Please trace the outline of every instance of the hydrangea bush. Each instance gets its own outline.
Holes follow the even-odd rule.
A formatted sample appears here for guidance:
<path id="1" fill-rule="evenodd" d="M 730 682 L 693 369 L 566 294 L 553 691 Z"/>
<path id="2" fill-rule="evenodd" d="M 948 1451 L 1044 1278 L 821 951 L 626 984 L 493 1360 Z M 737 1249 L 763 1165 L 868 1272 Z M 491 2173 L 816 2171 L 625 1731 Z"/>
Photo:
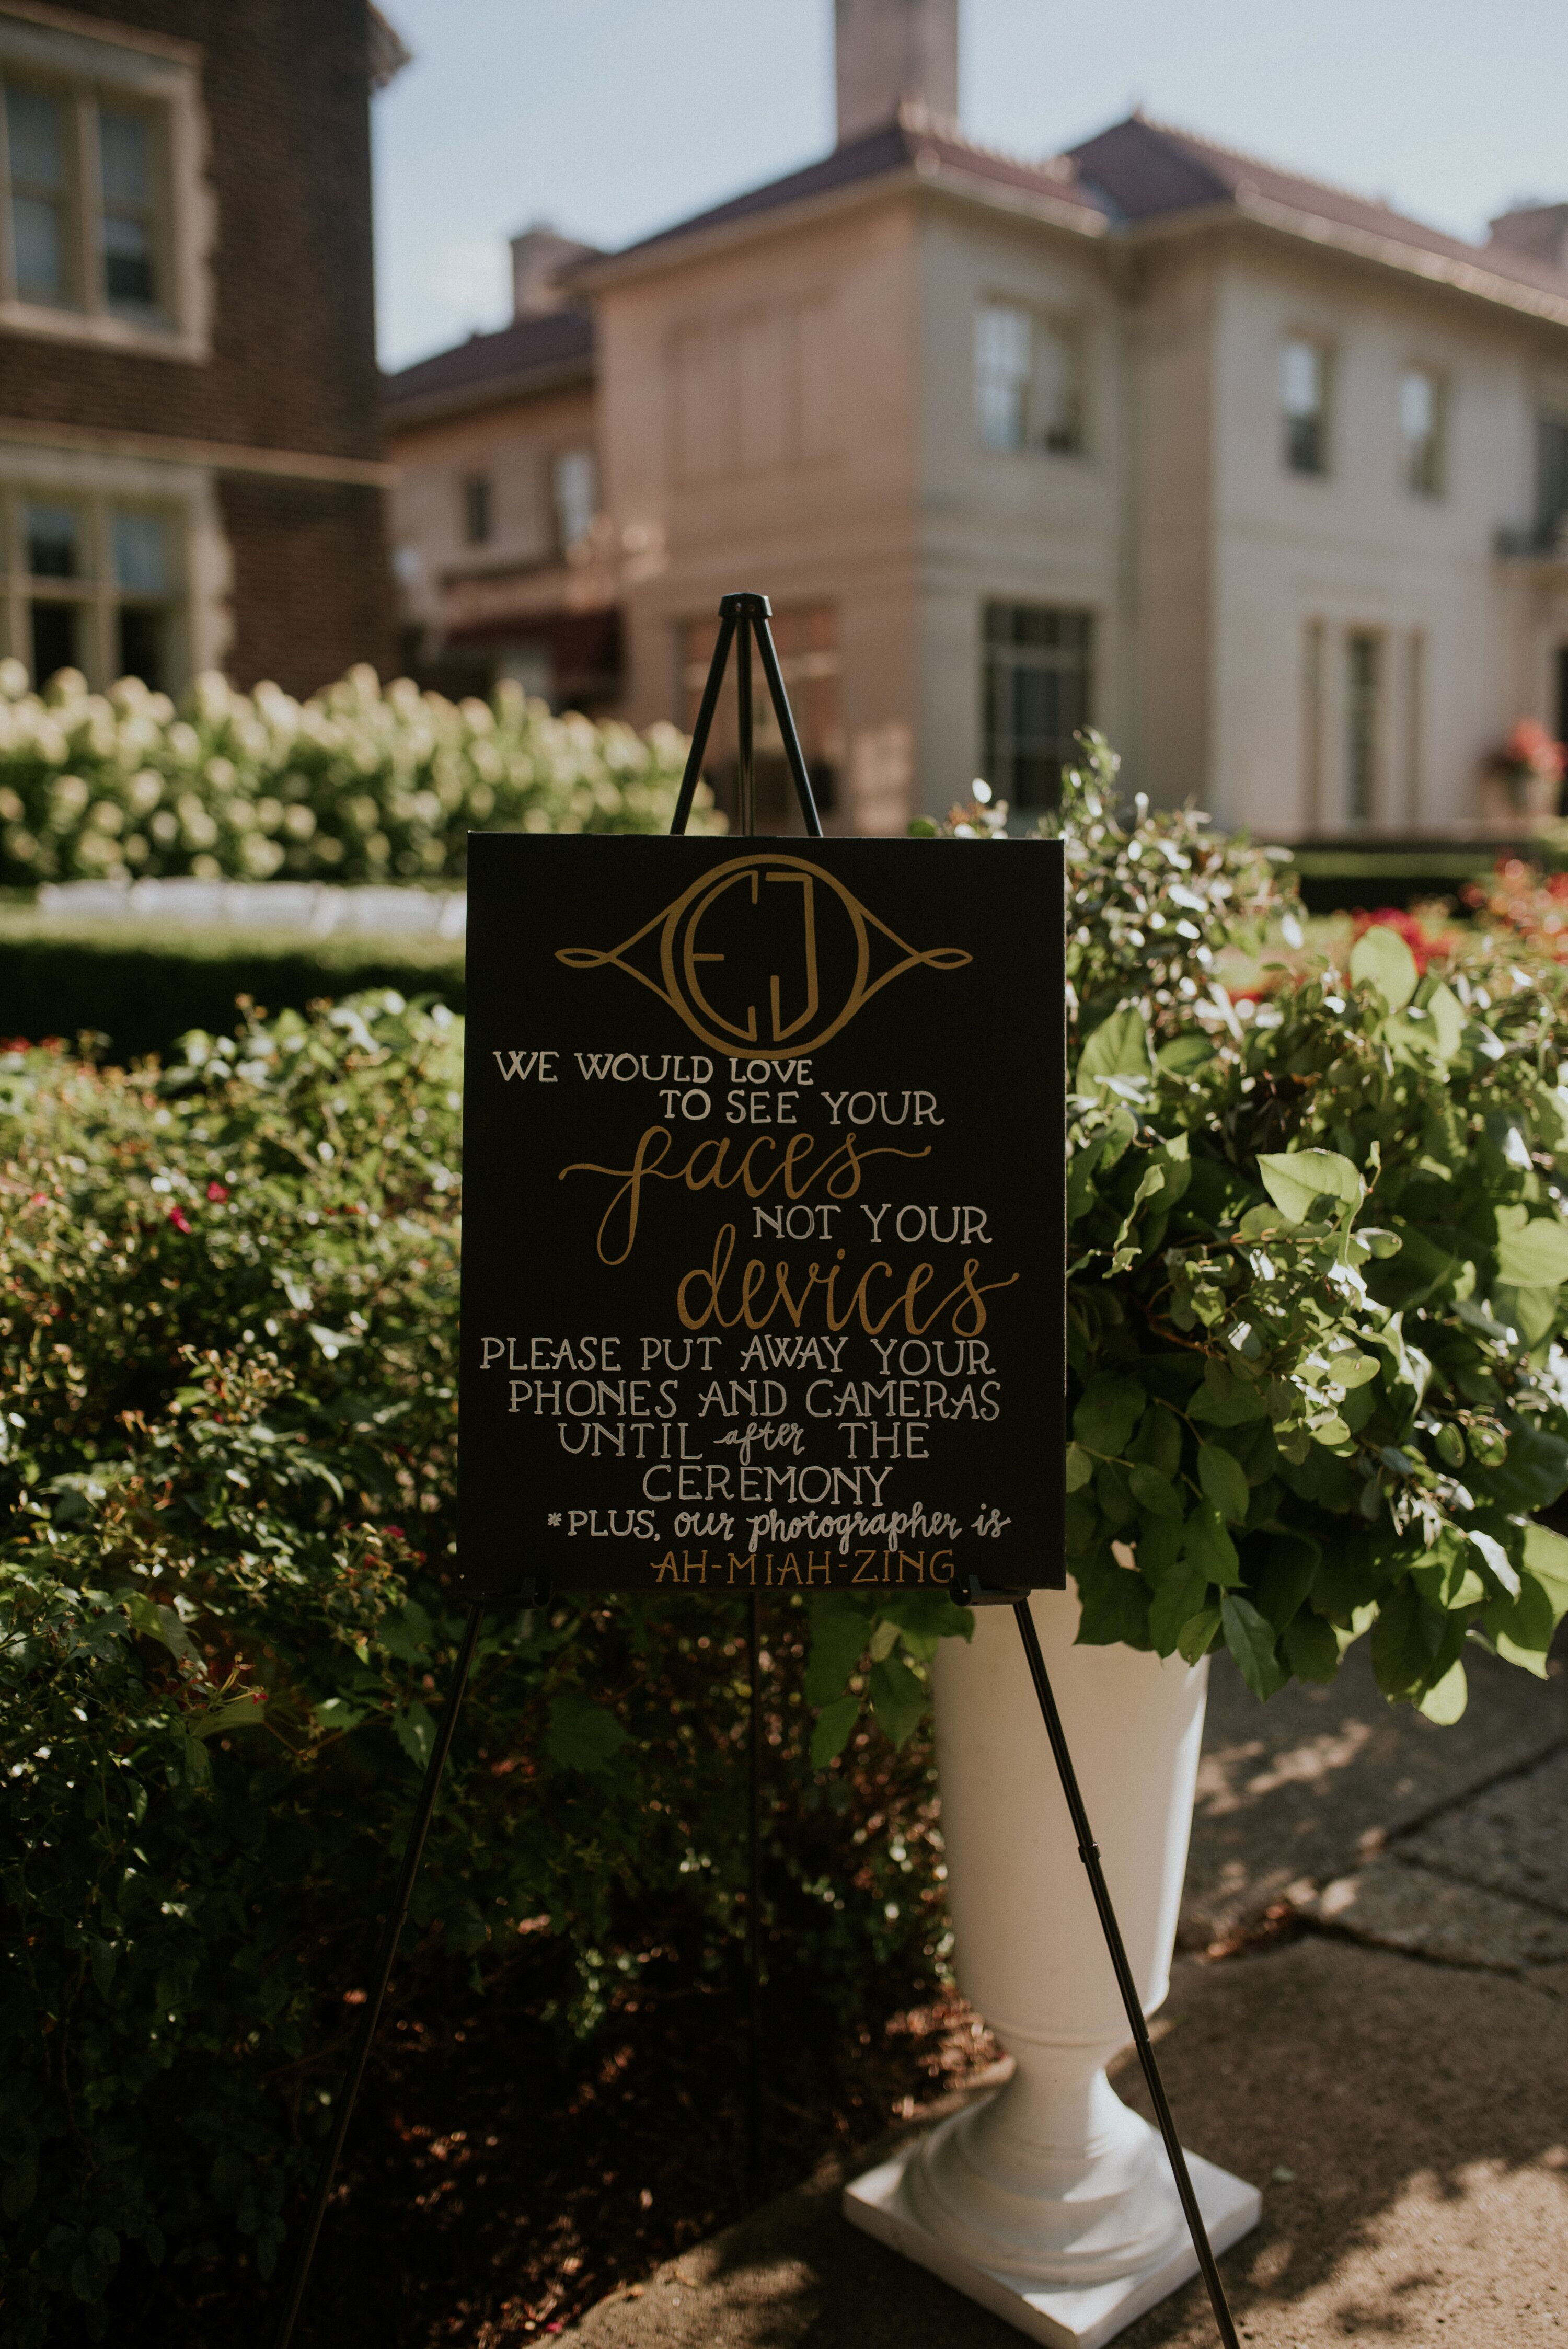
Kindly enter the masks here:
<path id="1" fill-rule="evenodd" d="M 243 695 L 215 675 L 200 677 L 178 706 L 131 678 L 93 694 L 77 671 L 62 670 L 36 695 L 18 661 L 0 662 L 0 885 L 28 886 L 48 880 L 140 876 L 436 883 L 461 878 L 469 828 L 517 828 L 553 832 L 662 831 L 670 823 L 686 745 L 673 727 L 632 728 L 562 716 L 504 683 L 490 701 L 449 702 L 402 678 L 384 687 L 366 667 L 302 703 L 266 683 Z"/>

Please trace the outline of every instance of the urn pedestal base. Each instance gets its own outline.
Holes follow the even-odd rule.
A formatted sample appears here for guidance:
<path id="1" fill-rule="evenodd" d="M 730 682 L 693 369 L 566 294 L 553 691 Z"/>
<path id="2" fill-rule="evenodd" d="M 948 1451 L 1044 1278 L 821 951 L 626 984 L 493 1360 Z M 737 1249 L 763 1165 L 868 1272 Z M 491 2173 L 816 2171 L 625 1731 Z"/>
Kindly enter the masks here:
<path id="1" fill-rule="evenodd" d="M 854 2180 L 843 2190 L 842 2211 L 849 2222 L 935 2275 L 1047 2349 L 1097 2349 L 1197 2273 L 1198 2261 L 1184 2230 L 1147 2264 L 1107 2281 L 1070 2284 L 985 2268 L 924 2225 L 904 2189 L 905 2168 L 934 2141 L 917 2138 L 890 2159 Z M 1187 2160 L 1213 2249 L 1219 2255 L 1253 2228 L 1261 2218 L 1261 2196 L 1255 2188 L 1189 2151 Z M 1158 2150 L 1172 2199 L 1175 2191 L 1161 2147 Z M 955 2126 L 951 2120 L 932 2135 L 934 2139 Z"/>

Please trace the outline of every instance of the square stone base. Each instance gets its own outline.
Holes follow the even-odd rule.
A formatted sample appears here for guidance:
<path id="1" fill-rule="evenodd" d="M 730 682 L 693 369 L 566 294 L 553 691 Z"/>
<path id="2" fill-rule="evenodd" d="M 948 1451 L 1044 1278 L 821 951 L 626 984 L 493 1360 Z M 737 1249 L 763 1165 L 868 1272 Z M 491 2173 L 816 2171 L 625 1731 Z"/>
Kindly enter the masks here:
<path id="1" fill-rule="evenodd" d="M 941 2241 L 908 2213 L 900 2196 L 903 2168 L 920 2143 L 917 2138 L 892 2158 L 844 2188 L 841 2209 L 849 2222 L 925 2268 L 1047 2349 L 1096 2349 L 1199 2272 L 1196 2252 L 1185 2239 L 1167 2258 L 1122 2279 L 1077 2288 L 1047 2282 L 1035 2287 L 975 2265 Z M 1186 2159 L 1215 2254 L 1224 2251 L 1259 2221 L 1262 2205 L 1259 2190 L 1191 2152 Z"/>

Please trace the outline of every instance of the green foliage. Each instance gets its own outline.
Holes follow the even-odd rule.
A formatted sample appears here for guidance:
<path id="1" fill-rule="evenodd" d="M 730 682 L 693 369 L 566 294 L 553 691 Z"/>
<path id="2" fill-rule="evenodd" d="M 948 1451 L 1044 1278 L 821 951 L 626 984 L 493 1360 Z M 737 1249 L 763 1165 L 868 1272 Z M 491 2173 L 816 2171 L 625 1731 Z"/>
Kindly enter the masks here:
<path id="1" fill-rule="evenodd" d="M 1568 1486 L 1568 1219 L 1559 1172 L 1568 1153 L 1568 1025 L 1557 981 L 1474 957 L 1449 981 L 1419 976 L 1408 945 L 1388 927 L 1366 931 L 1344 972 L 1269 973 L 1274 991 L 1235 1001 L 1212 974 L 1214 961 L 1270 905 L 1253 851 L 1208 840 L 1196 818 L 1137 810 L 1126 826 L 1108 814 L 1114 766 L 1093 743 L 1088 773 L 1070 788 L 1063 818 L 1077 904 L 1096 909 L 1075 927 L 1081 1041 L 1069 1113 L 1069 1354 L 1075 1389 L 1068 1551 L 1085 1606 L 1081 1636 L 1194 1657 L 1222 1640 L 1260 1697 L 1294 1677 L 1329 1678 L 1350 1640 L 1366 1631 L 1384 1692 L 1446 1722 L 1463 1710 L 1463 1644 L 1473 1636 L 1538 1673 L 1568 1599 L 1568 1542 L 1535 1520 Z M 1184 968 L 1174 967 L 1161 944 L 1191 870 L 1208 877 Z"/>
<path id="2" fill-rule="evenodd" d="M 70 919 L 29 906 L 4 905 L 0 907 L 0 1036 L 75 1039 L 85 1030 L 106 1039 L 105 1052 L 122 1061 L 167 1050 L 192 1024 L 221 1031 L 232 1026 L 242 997 L 275 1012 L 332 998 L 389 988 L 408 996 L 437 990 L 454 1010 L 465 1000 L 461 942 L 418 936 L 389 939 L 351 935 L 316 938 L 268 931 L 193 928 L 150 921 Z"/>
<path id="3" fill-rule="evenodd" d="M 1266 988 L 1233 998 L 1218 973 L 1232 950 L 1255 951 L 1270 921 L 1300 947 L 1294 902 L 1274 881 L 1275 854 L 1212 835 L 1198 814 L 1116 812 L 1116 761 L 1101 738 L 1085 736 L 1083 769 L 1067 776 L 1060 822 L 1069 878 L 1069 1353 L 1073 1439 L 1068 1454 L 1068 1557 L 1083 1604 L 1079 1638 L 1196 1659 L 1222 1642 L 1260 1698 L 1297 1679 L 1326 1682 L 1363 1633 L 1384 1693 L 1444 1723 L 1463 1712 L 1467 1639 L 1540 1675 L 1568 1599 L 1568 1541 L 1538 1519 L 1568 1489 L 1568 1021 L 1560 971 L 1543 956 L 1470 952 L 1448 983 L 1418 965 L 1396 930 L 1368 928 L 1345 971 L 1265 969 Z M 956 812 L 950 833 L 998 837 L 985 810 Z"/>
<path id="4" fill-rule="evenodd" d="M 456 1021 L 387 993 L 249 1027 L 236 1042 L 194 1035 L 167 1074 L 99 1071 L 50 1051 L 0 1054 L 0 2205 L 7 2214 L 3 2337 L 37 2345 L 62 2303 L 99 2336 L 151 2263 L 268 2274 L 332 2109 L 347 2034 L 463 1624 L 452 1593 L 459 1091 Z M 676 1947 L 697 1982 L 726 1979 L 745 1866 L 746 1661 L 739 1608 L 695 1594 L 605 1604 L 580 1596 L 488 1622 L 399 1965 L 399 1990 L 457 1967 L 488 1983 L 523 1951 L 567 2028 L 588 2029 L 651 1947 Z M 880 1966 L 929 1966 L 942 1933 L 925 1756 L 810 1772 L 810 1713 L 798 1685 L 804 1616 L 769 1610 L 769 1887 L 799 1960 L 846 2002 Z M 896 1733 L 915 1707 L 896 1678 L 879 1708 Z"/>
<path id="5" fill-rule="evenodd" d="M 0 886 L 57 879 L 181 874 L 364 881 L 460 878 L 469 828 L 581 832 L 666 831 L 685 758 L 685 740 L 668 725 L 645 732 L 550 712 L 505 684 L 490 702 L 450 703 L 400 678 L 386 687 L 365 667 L 302 704 L 270 684 L 242 696 L 214 674 L 199 678 L 178 706 L 130 678 L 93 695 L 77 671 L 61 670 L 41 694 L 31 694 L 20 662 L 0 662 Z"/>

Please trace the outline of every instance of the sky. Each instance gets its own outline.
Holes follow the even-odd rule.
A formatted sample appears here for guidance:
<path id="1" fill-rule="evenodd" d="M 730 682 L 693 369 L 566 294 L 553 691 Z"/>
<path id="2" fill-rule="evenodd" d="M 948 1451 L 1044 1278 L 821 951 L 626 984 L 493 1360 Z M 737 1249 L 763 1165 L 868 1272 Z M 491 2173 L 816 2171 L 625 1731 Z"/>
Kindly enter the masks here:
<path id="1" fill-rule="evenodd" d="M 820 156 L 832 144 L 831 0 L 381 0 L 416 60 L 374 101 L 379 331 L 383 364 L 395 367 L 508 319 L 507 236 L 538 220 L 611 248 Z M 961 114 L 969 138 L 1033 159 L 1067 148 L 1140 104 L 1153 117 L 1373 196 L 1462 237 L 1482 236 L 1487 217 L 1522 197 L 1568 198 L 1568 6 L 1561 0 L 962 0 Z"/>

